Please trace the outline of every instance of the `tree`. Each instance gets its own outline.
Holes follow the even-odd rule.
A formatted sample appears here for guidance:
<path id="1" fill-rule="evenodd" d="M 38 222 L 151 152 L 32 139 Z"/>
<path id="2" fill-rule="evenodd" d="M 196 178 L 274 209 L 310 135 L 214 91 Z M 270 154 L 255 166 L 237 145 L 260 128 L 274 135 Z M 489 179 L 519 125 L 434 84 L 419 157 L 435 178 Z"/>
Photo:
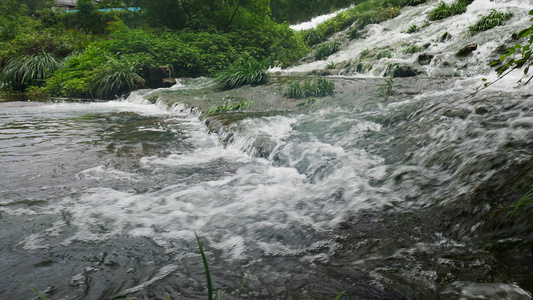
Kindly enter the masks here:
<path id="1" fill-rule="evenodd" d="M 32 21 L 27 15 L 28 11 L 27 6 L 23 4 L 16 0 L 0 0 L 0 42 L 4 41 L 8 41 L 14 38 L 19 34 L 26 25 Z"/>

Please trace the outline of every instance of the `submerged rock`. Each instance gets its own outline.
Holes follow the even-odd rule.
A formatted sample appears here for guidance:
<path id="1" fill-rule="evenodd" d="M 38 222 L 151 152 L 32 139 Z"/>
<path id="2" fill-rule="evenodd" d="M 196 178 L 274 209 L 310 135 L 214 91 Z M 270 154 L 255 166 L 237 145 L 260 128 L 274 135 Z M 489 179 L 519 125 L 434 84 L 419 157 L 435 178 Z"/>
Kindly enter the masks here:
<path id="1" fill-rule="evenodd" d="M 423 72 L 410 65 L 396 65 L 392 67 L 385 73 L 394 78 L 403 77 L 414 77 L 422 73 L 424 73 Z"/>
<path id="2" fill-rule="evenodd" d="M 432 60 L 434 57 L 434 55 L 429 53 L 423 53 L 418 56 L 417 61 L 420 65 L 429 65 Z"/>
<path id="3" fill-rule="evenodd" d="M 474 51 L 476 50 L 478 45 L 476 44 L 470 44 L 472 45 L 468 45 L 459 50 L 456 54 L 456 56 L 460 57 L 464 57 L 469 55 Z"/>

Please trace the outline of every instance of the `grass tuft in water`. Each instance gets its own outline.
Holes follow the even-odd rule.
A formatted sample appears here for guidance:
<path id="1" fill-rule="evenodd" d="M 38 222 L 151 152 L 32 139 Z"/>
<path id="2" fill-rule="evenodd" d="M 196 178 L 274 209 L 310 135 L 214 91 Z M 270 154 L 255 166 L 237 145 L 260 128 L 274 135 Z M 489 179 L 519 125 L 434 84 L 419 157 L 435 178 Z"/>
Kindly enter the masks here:
<path id="1" fill-rule="evenodd" d="M 391 58 L 392 56 L 392 52 L 389 50 L 385 50 L 378 53 L 374 56 L 374 59 L 377 60 L 384 58 Z"/>
<path id="2" fill-rule="evenodd" d="M 412 54 L 416 53 L 421 52 L 423 47 L 415 44 L 409 46 L 405 49 L 404 49 L 403 53 L 408 54 Z"/>
<path id="3" fill-rule="evenodd" d="M 504 25 L 507 21 L 513 17 L 513 13 L 509 11 L 503 11 L 491 10 L 491 12 L 487 15 L 482 16 L 474 25 L 469 26 L 469 32 L 472 36 L 479 32 L 488 30 L 497 26 Z"/>
<path id="4" fill-rule="evenodd" d="M 333 94 L 334 90 L 334 83 L 320 76 L 316 76 L 315 78 L 304 81 L 303 84 L 298 81 L 290 81 L 284 94 L 287 98 L 292 98 L 301 99 L 311 97 L 322 97 Z"/>
<path id="5" fill-rule="evenodd" d="M 315 52 L 315 59 L 318 60 L 322 60 L 327 57 L 336 52 L 339 50 L 339 43 L 335 41 L 336 42 L 326 43 L 322 44 L 318 46 Z"/>
<path id="6" fill-rule="evenodd" d="M 236 61 L 232 66 L 218 74 L 215 79 L 215 85 L 218 89 L 227 90 L 250 84 L 258 85 L 267 83 L 270 80 L 267 72 L 269 65 L 267 61 L 258 61 L 250 57 L 249 59 Z"/>
<path id="7" fill-rule="evenodd" d="M 234 111 L 240 110 L 248 107 L 253 104 L 253 101 L 251 101 L 244 99 L 240 99 L 238 102 L 234 103 L 230 103 L 231 99 L 226 99 L 225 103 L 226 104 L 222 105 L 215 106 L 209 109 L 205 114 L 211 114 L 223 112 Z"/>
<path id="8" fill-rule="evenodd" d="M 462 14 L 462 13 L 466 12 L 467 6 L 473 2 L 473 0 L 457 0 L 449 5 L 444 2 L 440 2 L 436 8 L 429 12 L 428 19 L 432 21 L 444 19 L 454 15 Z"/>
<path id="9" fill-rule="evenodd" d="M 392 77 L 388 77 L 385 82 L 384 84 L 380 85 L 378 90 L 379 92 L 380 97 L 383 97 L 385 101 L 388 100 L 388 99 L 392 93 L 392 92 L 394 81 Z"/>

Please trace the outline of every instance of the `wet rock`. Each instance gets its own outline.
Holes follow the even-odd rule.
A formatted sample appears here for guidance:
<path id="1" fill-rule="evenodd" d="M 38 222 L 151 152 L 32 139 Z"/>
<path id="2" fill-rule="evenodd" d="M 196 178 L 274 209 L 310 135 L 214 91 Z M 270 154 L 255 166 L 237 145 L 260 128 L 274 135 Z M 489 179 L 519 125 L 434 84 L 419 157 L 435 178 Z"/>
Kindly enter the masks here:
<path id="1" fill-rule="evenodd" d="M 175 82 L 175 81 L 176 80 L 171 78 L 172 74 L 172 70 L 171 67 L 167 66 L 161 66 L 157 67 L 151 67 L 149 70 L 149 77 L 147 83 L 149 88 L 154 88 L 169 87 L 168 84 L 168 80 L 174 81 L 173 82 L 172 86 Z"/>
<path id="2" fill-rule="evenodd" d="M 418 75 L 422 73 L 423 72 L 419 70 L 412 66 L 408 65 L 396 65 L 393 67 L 387 72 L 389 76 L 392 76 L 393 78 L 404 77 L 413 77 Z"/>
<path id="3" fill-rule="evenodd" d="M 452 35 L 448 32 L 446 32 L 441 36 L 440 41 L 443 42 L 449 41 L 452 37 Z"/>
<path id="4" fill-rule="evenodd" d="M 505 45 L 501 45 L 496 48 L 495 53 L 496 54 L 502 55 L 507 53 L 508 49 L 509 48 Z"/>
<path id="5" fill-rule="evenodd" d="M 456 54 L 456 56 L 461 57 L 465 57 L 471 54 L 472 52 L 476 50 L 478 45 L 476 44 L 470 44 L 472 45 L 468 45 L 459 50 Z"/>
<path id="6" fill-rule="evenodd" d="M 431 61 L 434 57 L 434 55 L 432 54 L 427 53 L 423 53 L 418 56 L 417 61 L 420 65 L 429 65 Z"/>

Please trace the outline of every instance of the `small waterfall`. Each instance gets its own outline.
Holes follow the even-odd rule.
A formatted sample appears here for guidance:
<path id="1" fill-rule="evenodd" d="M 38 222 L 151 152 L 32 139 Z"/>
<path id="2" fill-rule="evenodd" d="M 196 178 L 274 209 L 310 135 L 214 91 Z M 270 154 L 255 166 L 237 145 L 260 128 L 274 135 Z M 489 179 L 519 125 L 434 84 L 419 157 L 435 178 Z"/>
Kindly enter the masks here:
<path id="1" fill-rule="evenodd" d="M 528 13 L 533 7 L 532 1 L 524 0 L 496 1 L 486 0 L 475 0 L 472 4 L 468 5 L 466 13 L 435 21 L 427 21 L 427 14 L 440 3 L 433 1 L 413 7 L 403 8 L 399 16 L 391 20 L 378 24 L 367 25 L 361 33 L 362 37 L 348 41 L 345 31 L 334 35 L 329 40 L 341 40 L 341 50 L 325 59 L 299 65 L 282 71 L 288 73 L 307 73 L 318 70 L 324 70 L 329 64 L 352 65 L 339 71 L 341 75 L 354 76 L 362 75 L 383 77 L 388 65 L 404 64 L 414 67 L 424 74 L 430 77 L 472 77 L 480 75 L 491 75 L 495 72 L 487 64 L 500 57 L 499 48 L 503 45 L 512 46 L 515 42 L 511 39 L 512 34 L 530 26 L 530 17 Z M 494 9 L 513 12 L 514 16 L 503 26 L 499 26 L 472 36 L 468 33 L 468 27 L 474 24 L 481 16 L 489 13 Z M 477 44 L 477 49 L 473 54 L 465 58 L 459 58 L 454 55 L 462 48 L 472 44 Z M 392 54 L 392 58 L 383 58 L 376 60 L 372 57 L 382 51 L 388 51 Z M 413 54 L 404 53 L 410 45 L 415 45 L 421 48 L 421 52 Z M 430 62 L 419 63 L 419 54 L 429 55 Z M 407 33 L 408 28 L 414 25 L 418 26 L 418 31 L 411 33 Z M 358 69 L 356 64 L 373 65 L 369 68 Z M 370 55 L 361 59 L 361 54 L 368 51 Z M 283 72 L 275 68 L 275 72 Z"/>

